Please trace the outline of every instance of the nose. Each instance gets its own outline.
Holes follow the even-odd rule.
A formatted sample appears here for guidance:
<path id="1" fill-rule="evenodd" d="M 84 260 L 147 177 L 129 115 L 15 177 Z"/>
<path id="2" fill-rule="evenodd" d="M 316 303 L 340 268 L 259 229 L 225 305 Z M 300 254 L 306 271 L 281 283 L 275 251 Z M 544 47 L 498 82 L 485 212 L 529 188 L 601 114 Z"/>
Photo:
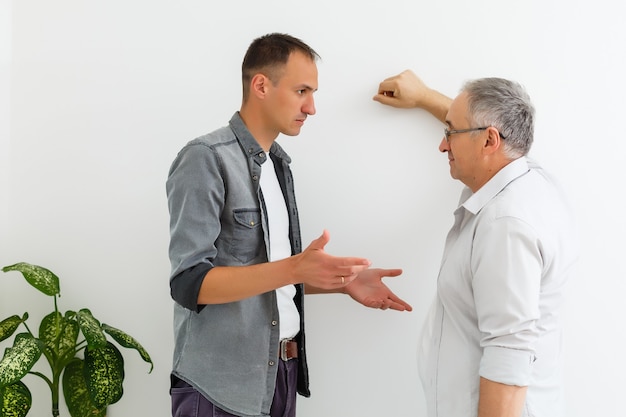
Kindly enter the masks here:
<path id="1" fill-rule="evenodd" d="M 439 151 L 443 153 L 443 152 L 447 152 L 450 150 L 449 143 L 447 140 L 445 136 L 444 136 L 441 141 L 439 145 Z"/>
<path id="2" fill-rule="evenodd" d="M 310 115 L 314 115 L 316 112 L 316 110 L 313 96 L 311 95 L 305 102 L 302 108 L 302 110 L 305 114 Z"/>

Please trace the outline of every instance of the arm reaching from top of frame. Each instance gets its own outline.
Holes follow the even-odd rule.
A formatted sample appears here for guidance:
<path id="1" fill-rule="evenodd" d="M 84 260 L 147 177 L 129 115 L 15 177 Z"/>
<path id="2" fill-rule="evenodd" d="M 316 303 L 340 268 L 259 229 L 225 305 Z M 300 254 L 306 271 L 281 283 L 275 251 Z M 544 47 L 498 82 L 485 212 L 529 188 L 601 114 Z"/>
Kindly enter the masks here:
<path id="1" fill-rule="evenodd" d="M 444 123 L 452 99 L 429 87 L 414 73 L 410 70 L 405 70 L 399 74 L 388 78 L 382 81 L 379 85 L 377 94 L 372 99 L 386 105 L 399 108 L 421 108 L 428 111 L 439 120 Z"/>

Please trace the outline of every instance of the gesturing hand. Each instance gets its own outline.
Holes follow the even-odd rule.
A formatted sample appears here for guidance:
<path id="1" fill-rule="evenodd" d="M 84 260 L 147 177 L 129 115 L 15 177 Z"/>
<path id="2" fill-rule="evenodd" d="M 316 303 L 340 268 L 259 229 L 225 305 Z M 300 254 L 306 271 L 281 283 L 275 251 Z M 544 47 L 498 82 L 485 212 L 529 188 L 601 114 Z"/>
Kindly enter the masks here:
<path id="1" fill-rule="evenodd" d="M 325 252 L 324 248 L 330 239 L 329 233 L 325 230 L 320 237 L 312 241 L 310 245 L 301 253 L 292 257 L 293 267 L 293 275 L 297 281 L 320 290 L 330 290 L 335 291 L 355 279 L 358 274 L 370 267 L 370 263 L 366 258 L 350 257 L 339 257 L 333 256 Z"/>
<path id="2" fill-rule="evenodd" d="M 356 301 L 367 307 L 383 309 L 383 310 L 390 309 L 400 311 L 412 311 L 412 307 L 407 303 L 395 295 L 382 281 L 382 277 L 395 277 L 402 273 L 402 269 L 388 269 L 370 268 L 359 273 L 357 277 L 344 287 L 344 292 L 349 295 Z"/>

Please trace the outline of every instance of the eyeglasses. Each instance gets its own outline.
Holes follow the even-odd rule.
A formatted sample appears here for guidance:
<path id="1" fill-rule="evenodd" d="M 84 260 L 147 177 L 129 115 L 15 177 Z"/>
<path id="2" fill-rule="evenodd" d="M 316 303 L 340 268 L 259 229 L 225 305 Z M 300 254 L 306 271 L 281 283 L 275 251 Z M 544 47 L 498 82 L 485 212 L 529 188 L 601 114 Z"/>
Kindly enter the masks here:
<path id="1" fill-rule="evenodd" d="M 451 135 L 456 134 L 469 132 L 476 131 L 485 130 L 492 126 L 484 126 L 486 127 L 482 127 L 463 129 L 455 129 L 449 130 L 448 128 L 444 128 L 444 134 L 446 139 L 449 143 L 450 137 Z M 503 135 L 499 132 L 502 139 L 505 139 L 505 136 Z"/>

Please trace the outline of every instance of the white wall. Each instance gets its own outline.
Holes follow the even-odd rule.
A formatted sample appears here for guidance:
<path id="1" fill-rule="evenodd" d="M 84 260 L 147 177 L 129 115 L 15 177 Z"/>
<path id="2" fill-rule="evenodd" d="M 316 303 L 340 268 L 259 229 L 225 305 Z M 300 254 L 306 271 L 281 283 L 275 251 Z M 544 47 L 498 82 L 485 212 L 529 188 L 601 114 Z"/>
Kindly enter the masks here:
<path id="1" fill-rule="evenodd" d="M 418 333 L 434 291 L 439 259 L 461 185 L 449 178 L 446 160 L 437 150 L 442 127 L 422 111 L 388 109 L 371 100 L 381 79 L 412 67 L 426 82 L 453 96 L 465 79 L 486 76 L 515 78 L 527 87 L 537 107 L 536 144 L 531 154 L 561 178 L 579 213 L 584 252 L 570 292 L 566 347 L 569 416 L 614 415 L 620 409 L 626 363 L 619 341 L 624 339 L 625 279 L 623 234 L 626 226 L 621 210 L 624 146 L 625 30 L 617 0 L 504 2 L 497 0 L 424 2 L 397 0 L 377 2 L 322 0 L 306 3 L 278 0 L 232 2 L 120 0 L 100 2 L 26 0 L 12 2 L 12 31 L 5 26 L 11 1 L 0 7 L 1 29 L 13 42 L 0 48 L 0 92 L 11 76 L 10 108 L 0 96 L 0 120 L 10 122 L 10 140 L 0 140 L 0 265 L 26 261 L 52 268 L 62 279 L 61 310 L 89 307 L 99 319 L 123 329 L 143 343 L 156 363 L 152 374 L 134 351 L 126 351 L 127 373 L 124 398 L 110 409 L 109 416 L 169 416 L 168 376 L 172 346 L 171 307 L 168 285 L 168 221 L 164 185 L 170 162 L 186 141 L 225 124 L 240 104 L 240 62 L 251 39 L 267 32 L 284 31 L 302 38 L 321 54 L 317 115 L 309 119 L 300 137 L 278 139 L 293 157 L 305 241 L 311 241 L 325 228 L 331 232 L 330 253 L 369 257 L 377 267 L 403 267 L 403 277 L 388 280 L 390 286 L 416 308 L 411 314 L 368 310 L 341 296 L 309 296 L 307 310 L 312 399 L 299 399 L 299 416 L 424 416 L 424 403 L 417 375 L 415 352 Z M 0 318 L 27 310 L 34 316 L 51 311 L 51 302 L 11 274 L 0 279 Z M 46 415 L 50 403 L 42 383 L 32 377 L 36 403 L 31 415 Z M 9 132 L 3 122 L 0 135 Z"/>
<path id="2" fill-rule="evenodd" d="M 8 227 L 8 212 L 9 166 L 10 161 L 9 157 L 10 149 L 10 87 L 11 45 L 11 33 L 12 29 L 11 8 L 11 2 L 8 0 L 0 0 L 0 254 L 5 252 L 5 241 L 4 237 Z"/>

